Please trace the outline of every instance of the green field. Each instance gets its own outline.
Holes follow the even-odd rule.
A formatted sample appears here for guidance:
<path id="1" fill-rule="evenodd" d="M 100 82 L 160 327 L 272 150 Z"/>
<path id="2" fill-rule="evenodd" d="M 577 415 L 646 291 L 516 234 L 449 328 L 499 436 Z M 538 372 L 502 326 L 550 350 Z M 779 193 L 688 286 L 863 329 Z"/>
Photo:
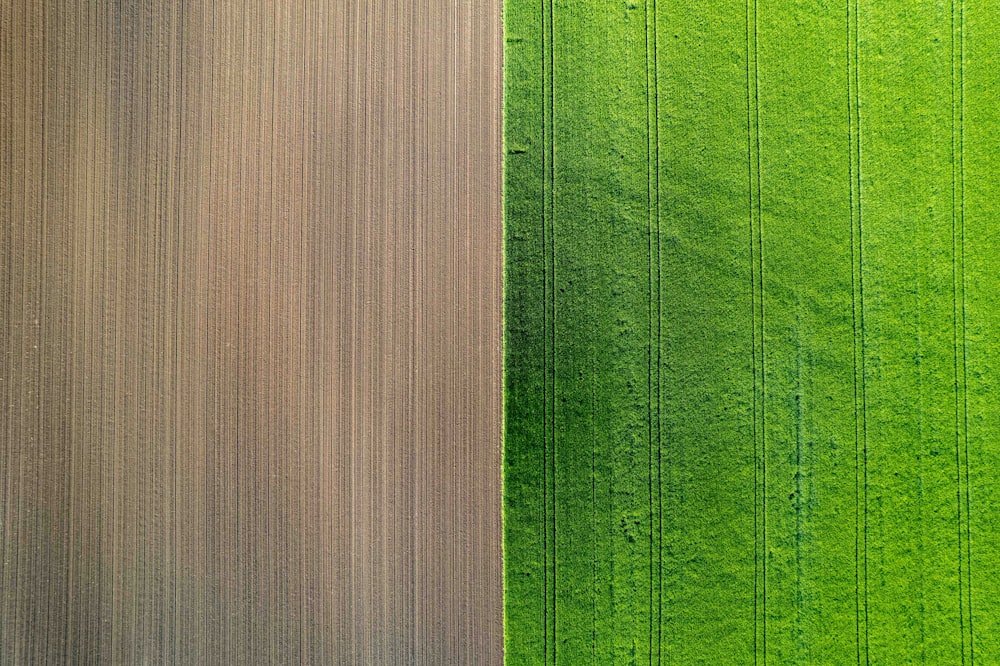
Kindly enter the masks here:
<path id="1" fill-rule="evenodd" d="M 508 0 L 505 9 L 505 650 L 508 664 L 1000 664 L 1000 127 L 1000 1 L 647 0 Z"/>

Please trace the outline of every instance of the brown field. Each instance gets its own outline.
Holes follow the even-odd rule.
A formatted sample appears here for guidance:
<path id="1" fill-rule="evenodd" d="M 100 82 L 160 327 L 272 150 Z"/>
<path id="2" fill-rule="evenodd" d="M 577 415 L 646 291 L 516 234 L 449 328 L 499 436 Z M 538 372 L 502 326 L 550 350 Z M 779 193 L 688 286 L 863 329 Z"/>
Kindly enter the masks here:
<path id="1" fill-rule="evenodd" d="M 501 44 L 499 2 L 355 0 L 58 3 L 15 0 L 0 3 L 0 569 L 0 664 L 500 663 L 502 657 L 500 476 L 501 260 L 500 183 Z"/>

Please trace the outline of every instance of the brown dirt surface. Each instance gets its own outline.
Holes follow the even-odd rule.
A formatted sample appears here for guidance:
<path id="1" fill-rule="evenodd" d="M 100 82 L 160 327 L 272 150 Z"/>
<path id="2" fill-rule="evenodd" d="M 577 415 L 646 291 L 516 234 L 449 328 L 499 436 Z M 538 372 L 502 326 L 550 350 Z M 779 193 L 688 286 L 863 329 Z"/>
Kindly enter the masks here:
<path id="1" fill-rule="evenodd" d="M 502 662 L 500 466 L 501 380 L 501 3 L 217 0 L 213 2 L 49 3 L 14 0 L 0 4 L 0 603 L 0 663 L 133 664 L 373 663 L 484 664 Z"/>

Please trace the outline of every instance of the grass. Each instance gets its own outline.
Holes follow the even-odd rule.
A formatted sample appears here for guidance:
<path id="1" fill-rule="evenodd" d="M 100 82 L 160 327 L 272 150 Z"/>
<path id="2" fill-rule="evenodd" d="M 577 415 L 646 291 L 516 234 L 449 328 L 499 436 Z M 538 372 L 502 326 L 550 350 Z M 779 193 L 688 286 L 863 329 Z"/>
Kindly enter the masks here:
<path id="1" fill-rule="evenodd" d="M 998 171 L 1000 120 L 991 92 L 1000 83 L 998 3 L 754 2 L 509 0 L 506 6 L 505 193 L 505 642 L 507 663 L 872 663 L 1000 663 L 999 411 L 996 396 L 1000 319 Z"/>

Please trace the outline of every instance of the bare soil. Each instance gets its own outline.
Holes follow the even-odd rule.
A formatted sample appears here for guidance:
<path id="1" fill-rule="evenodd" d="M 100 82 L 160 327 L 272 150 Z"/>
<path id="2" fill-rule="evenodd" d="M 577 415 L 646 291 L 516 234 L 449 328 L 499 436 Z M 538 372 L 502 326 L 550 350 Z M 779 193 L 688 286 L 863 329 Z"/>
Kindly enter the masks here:
<path id="1" fill-rule="evenodd" d="M 11 663 L 325 663 L 498 663 L 502 662 L 500 472 L 501 374 L 501 3 L 219 0 L 213 3 L 93 3 L 81 7 L 17 0 L 0 4 L 0 533 L 0 663 Z"/>

